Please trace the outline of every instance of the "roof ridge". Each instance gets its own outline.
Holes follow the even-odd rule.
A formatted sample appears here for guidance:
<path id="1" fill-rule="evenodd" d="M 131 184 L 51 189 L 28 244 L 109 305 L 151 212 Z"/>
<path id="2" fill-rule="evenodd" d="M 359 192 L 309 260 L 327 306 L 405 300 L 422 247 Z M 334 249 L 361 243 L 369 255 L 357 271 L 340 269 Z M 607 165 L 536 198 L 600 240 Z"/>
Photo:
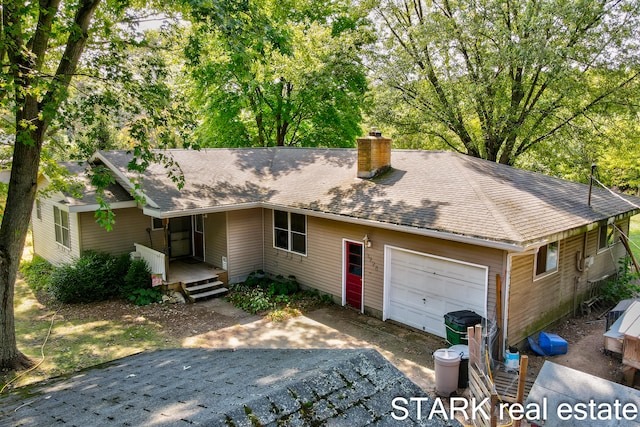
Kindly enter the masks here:
<path id="1" fill-rule="evenodd" d="M 475 179 L 470 179 L 468 169 L 461 166 L 460 161 L 475 160 L 479 158 L 472 157 L 470 158 L 458 156 L 451 156 L 455 159 L 454 164 L 478 198 L 487 209 L 492 217 L 494 217 L 496 226 L 499 226 L 503 233 L 512 236 L 515 241 L 521 241 L 525 238 L 513 225 L 507 216 L 503 215 L 499 205 L 497 205 L 492 198 L 487 196 L 486 192 L 479 186 Z"/>

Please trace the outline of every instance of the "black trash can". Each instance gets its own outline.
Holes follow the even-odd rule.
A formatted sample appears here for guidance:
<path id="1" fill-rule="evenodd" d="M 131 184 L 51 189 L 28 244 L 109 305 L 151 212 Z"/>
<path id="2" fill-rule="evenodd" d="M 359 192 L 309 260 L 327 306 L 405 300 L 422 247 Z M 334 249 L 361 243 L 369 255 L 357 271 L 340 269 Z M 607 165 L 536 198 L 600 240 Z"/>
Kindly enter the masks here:
<path id="1" fill-rule="evenodd" d="M 444 315 L 446 329 L 447 341 L 451 345 L 464 344 L 468 344 L 467 333 L 467 328 L 481 323 L 482 317 L 473 311 L 467 310 L 462 310 L 460 311 L 450 312 Z"/>
<path id="2" fill-rule="evenodd" d="M 448 350 L 458 354 L 460 354 L 461 359 L 460 361 L 458 379 L 458 388 L 463 389 L 468 387 L 469 379 L 468 369 L 469 361 L 469 349 L 468 345 L 464 344 L 457 344 L 457 345 L 450 346 Z"/>

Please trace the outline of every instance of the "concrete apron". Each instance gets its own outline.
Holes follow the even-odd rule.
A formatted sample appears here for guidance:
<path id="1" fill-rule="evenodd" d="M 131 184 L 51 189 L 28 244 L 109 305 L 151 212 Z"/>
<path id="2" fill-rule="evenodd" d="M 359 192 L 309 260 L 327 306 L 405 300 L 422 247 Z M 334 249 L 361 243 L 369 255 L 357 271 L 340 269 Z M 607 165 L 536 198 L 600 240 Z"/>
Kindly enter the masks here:
<path id="1" fill-rule="evenodd" d="M 232 306 L 222 299 L 214 299 L 201 304 L 202 309 L 212 310 L 220 314 L 234 319 L 237 323 L 231 327 L 207 332 L 186 338 L 182 343 L 184 347 L 217 348 L 281 348 L 300 349 L 323 348 L 341 348 L 345 349 L 372 348 L 379 352 L 416 384 L 429 394 L 433 394 L 435 389 L 435 379 L 432 353 L 439 348 L 446 348 L 446 342 L 440 338 L 364 315 L 358 313 L 354 310 L 337 306 L 331 306 L 318 309 L 299 317 L 277 322 L 251 315 Z"/>

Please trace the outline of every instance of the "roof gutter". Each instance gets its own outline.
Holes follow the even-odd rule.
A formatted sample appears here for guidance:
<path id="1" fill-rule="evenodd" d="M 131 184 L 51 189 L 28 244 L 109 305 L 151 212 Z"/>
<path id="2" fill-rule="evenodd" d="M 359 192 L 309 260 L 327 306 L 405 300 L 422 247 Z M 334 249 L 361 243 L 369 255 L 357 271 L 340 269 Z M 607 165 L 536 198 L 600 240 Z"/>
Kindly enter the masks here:
<path id="1" fill-rule="evenodd" d="M 69 205 L 69 212 L 78 212 L 76 213 L 85 212 L 94 212 L 100 210 L 101 206 L 98 204 L 89 204 L 85 205 Z M 130 201 L 114 202 L 108 204 L 111 209 L 117 209 L 137 207 L 138 206 L 135 200 Z"/>
<path id="2" fill-rule="evenodd" d="M 515 243 L 493 241 L 476 237 L 460 235 L 452 233 L 434 230 L 426 229 L 397 224 L 389 223 L 373 220 L 363 219 L 336 214 L 315 211 L 302 208 L 296 208 L 274 204 L 264 203 L 262 206 L 266 208 L 277 209 L 285 209 L 289 211 L 315 217 L 362 225 L 366 225 L 393 231 L 399 231 L 421 236 L 434 238 L 456 242 L 471 244 L 496 249 L 514 252 L 520 252 L 526 249 Z"/>

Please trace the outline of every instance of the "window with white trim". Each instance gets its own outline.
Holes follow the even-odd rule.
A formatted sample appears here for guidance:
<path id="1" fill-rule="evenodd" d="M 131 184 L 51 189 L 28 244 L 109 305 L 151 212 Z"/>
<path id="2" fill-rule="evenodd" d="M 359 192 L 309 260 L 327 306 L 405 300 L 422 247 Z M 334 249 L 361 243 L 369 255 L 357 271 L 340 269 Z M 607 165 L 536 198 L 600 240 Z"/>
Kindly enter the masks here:
<path id="1" fill-rule="evenodd" d="M 42 216 L 41 203 L 40 199 L 36 199 L 36 216 L 38 220 L 42 220 Z"/>
<path id="2" fill-rule="evenodd" d="M 557 271 L 558 267 L 559 257 L 559 242 L 555 241 L 557 242 L 552 242 L 544 246 L 540 247 L 536 256 L 536 276 L 546 274 L 555 271 Z"/>
<path id="3" fill-rule="evenodd" d="M 56 242 L 67 248 L 70 248 L 70 238 L 69 217 L 69 213 L 58 208 L 54 206 L 54 216 L 55 236 Z"/>
<path id="4" fill-rule="evenodd" d="M 301 214 L 294 213 L 283 211 L 274 210 L 273 218 L 274 234 L 274 247 L 296 253 L 306 255 L 306 216 Z"/>
<path id="5" fill-rule="evenodd" d="M 607 225 L 604 225 L 599 228 L 598 251 L 605 250 L 614 245 L 616 241 L 616 236 L 615 229 L 612 223 Z"/>
<path id="6" fill-rule="evenodd" d="M 162 230 L 164 227 L 162 218 L 160 218 L 152 217 L 152 225 L 151 229 L 154 230 Z"/>

